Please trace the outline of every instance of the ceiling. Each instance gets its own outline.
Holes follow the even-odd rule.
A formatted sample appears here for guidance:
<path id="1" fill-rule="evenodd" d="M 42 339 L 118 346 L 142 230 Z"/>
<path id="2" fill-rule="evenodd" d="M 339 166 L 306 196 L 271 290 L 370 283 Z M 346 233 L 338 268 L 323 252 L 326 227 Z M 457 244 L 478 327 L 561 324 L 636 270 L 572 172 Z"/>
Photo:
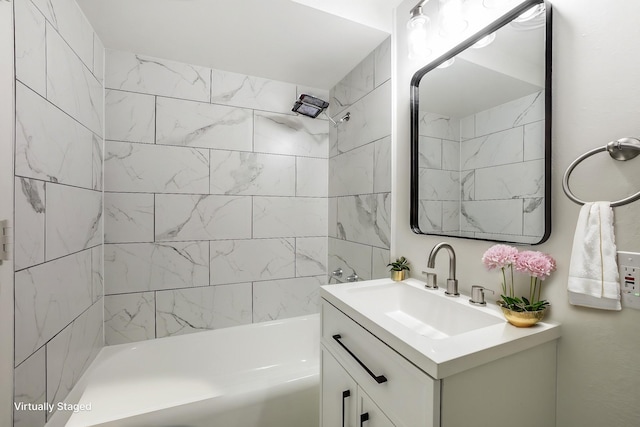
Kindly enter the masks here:
<path id="1" fill-rule="evenodd" d="M 289 82 L 328 90 L 339 81 L 390 34 L 392 20 L 392 11 L 401 0 L 77 0 L 81 7 L 106 47 L 111 49 L 128 51 L 223 70 Z"/>

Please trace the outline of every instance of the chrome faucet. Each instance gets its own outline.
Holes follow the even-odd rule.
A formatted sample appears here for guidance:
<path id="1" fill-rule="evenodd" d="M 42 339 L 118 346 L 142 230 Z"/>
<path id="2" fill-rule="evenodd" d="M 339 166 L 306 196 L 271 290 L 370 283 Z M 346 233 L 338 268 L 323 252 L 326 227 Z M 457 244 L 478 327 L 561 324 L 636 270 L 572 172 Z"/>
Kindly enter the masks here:
<path id="1" fill-rule="evenodd" d="M 447 280 L 447 287 L 445 295 L 455 297 L 459 296 L 458 289 L 458 282 L 456 278 L 456 256 L 452 246 L 445 242 L 441 242 L 433 247 L 428 257 L 427 267 L 431 269 L 435 268 L 435 260 L 436 256 L 441 249 L 446 249 L 449 255 L 449 276 Z M 426 272 L 427 276 L 427 282 L 425 286 L 428 288 L 437 289 L 437 277 L 436 273 L 430 272 Z"/>
<path id="2" fill-rule="evenodd" d="M 349 282 L 355 282 L 359 280 L 360 279 L 358 275 L 354 272 L 353 273 L 353 274 L 347 277 L 346 276 L 346 281 Z"/>

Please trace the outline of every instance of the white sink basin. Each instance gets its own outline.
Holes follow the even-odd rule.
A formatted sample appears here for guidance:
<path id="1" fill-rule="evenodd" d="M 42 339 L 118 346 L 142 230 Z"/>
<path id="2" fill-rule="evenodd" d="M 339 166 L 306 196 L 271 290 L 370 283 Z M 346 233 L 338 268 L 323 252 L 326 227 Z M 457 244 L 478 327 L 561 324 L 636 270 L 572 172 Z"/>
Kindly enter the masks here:
<path id="1" fill-rule="evenodd" d="M 435 290 L 426 289 L 422 281 L 411 279 L 395 283 L 388 278 L 344 284 L 321 286 L 320 296 L 344 313 L 434 378 L 439 379 L 532 347 L 560 337 L 559 325 L 543 321 L 532 328 L 517 328 L 507 323 L 499 307 L 491 302 L 484 306 L 470 305 L 468 296 L 447 297 L 442 288 Z"/>
<path id="2" fill-rule="evenodd" d="M 369 286 L 346 289 L 346 294 L 353 298 L 353 306 L 363 312 L 382 313 L 405 327 L 410 329 L 421 335 L 436 339 L 442 339 L 490 326 L 504 323 L 504 320 L 491 313 L 480 311 L 468 304 L 462 305 L 458 301 L 461 297 L 450 297 L 442 298 L 439 294 L 443 290 L 432 290 L 420 289 L 410 284 L 390 282 Z M 468 297 L 462 299 L 468 302 Z"/>

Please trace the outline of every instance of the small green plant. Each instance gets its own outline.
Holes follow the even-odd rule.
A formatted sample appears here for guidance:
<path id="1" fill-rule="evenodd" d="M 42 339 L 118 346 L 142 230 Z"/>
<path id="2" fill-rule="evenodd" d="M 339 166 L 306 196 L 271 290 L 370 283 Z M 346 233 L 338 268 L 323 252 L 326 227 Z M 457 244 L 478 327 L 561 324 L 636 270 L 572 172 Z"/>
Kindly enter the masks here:
<path id="1" fill-rule="evenodd" d="M 402 257 L 395 259 L 397 260 L 386 265 L 390 268 L 391 266 L 390 271 L 410 271 L 409 261 L 403 256 Z"/>

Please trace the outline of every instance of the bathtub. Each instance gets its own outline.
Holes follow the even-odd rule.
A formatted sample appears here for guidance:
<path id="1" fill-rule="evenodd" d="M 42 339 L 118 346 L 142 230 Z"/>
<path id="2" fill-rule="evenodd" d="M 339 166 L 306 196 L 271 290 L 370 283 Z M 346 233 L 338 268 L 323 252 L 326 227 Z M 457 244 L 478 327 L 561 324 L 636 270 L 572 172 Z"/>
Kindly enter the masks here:
<path id="1" fill-rule="evenodd" d="M 65 409 L 56 412 L 47 426 L 86 427 L 90 426 L 121 427 L 317 427 L 319 418 L 319 314 L 235 327 L 103 348 L 95 360 L 70 394 Z"/>

